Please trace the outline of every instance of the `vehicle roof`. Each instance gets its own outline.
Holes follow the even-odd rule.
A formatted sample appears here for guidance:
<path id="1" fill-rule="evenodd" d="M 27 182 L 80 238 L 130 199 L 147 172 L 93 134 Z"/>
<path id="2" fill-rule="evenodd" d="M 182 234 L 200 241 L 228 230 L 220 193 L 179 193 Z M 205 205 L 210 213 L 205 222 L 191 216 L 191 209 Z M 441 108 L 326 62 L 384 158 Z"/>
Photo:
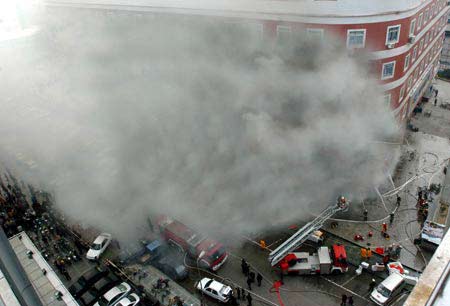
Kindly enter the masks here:
<path id="1" fill-rule="evenodd" d="M 336 244 L 332 246 L 333 250 L 333 251 L 335 258 L 340 258 L 346 259 L 347 257 L 346 251 L 344 246 Z"/>
<path id="2" fill-rule="evenodd" d="M 93 243 L 94 243 L 98 244 L 103 242 L 105 240 L 110 238 L 111 236 L 111 235 L 107 233 L 103 233 L 98 236 L 97 237 L 94 241 Z"/>
<path id="3" fill-rule="evenodd" d="M 104 294 L 105 299 L 107 299 L 109 301 L 113 299 L 116 296 L 123 293 L 118 287 L 119 286 L 115 286 Z M 120 284 L 123 284 L 128 287 L 128 285 L 124 282 Z"/>
<path id="4" fill-rule="evenodd" d="M 213 282 L 209 285 L 209 289 L 210 288 L 219 292 L 222 288 L 224 285 L 225 287 L 225 285 L 215 280 L 213 280 Z"/>
<path id="5" fill-rule="evenodd" d="M 404 280 L 403 276 L 397 273 L 392 273 L 384 280 L 383 280 L 381 284 L 388 289 L 392 291 L 393 290 L 400 284 L 404 281 Z"/>

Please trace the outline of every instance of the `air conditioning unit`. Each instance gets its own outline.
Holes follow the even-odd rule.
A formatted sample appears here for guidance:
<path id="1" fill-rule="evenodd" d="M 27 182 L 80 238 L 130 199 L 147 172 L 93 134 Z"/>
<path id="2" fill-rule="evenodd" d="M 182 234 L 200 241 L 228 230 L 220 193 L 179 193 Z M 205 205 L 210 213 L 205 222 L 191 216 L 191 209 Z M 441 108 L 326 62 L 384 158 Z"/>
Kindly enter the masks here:
<path id="1" fill-rule="evenodd" d="M 411 44 L 415 42 L 415 40 L 416 36 L 412 35 L 410 35 L 409 38 L 409 43 L 411 43 Z"/>
<path id="2" fill-rule="evenodd" d="M 394 47 L 394 43 L 390 43 L 386 45 L 388 49 L 393 49 Z"/>

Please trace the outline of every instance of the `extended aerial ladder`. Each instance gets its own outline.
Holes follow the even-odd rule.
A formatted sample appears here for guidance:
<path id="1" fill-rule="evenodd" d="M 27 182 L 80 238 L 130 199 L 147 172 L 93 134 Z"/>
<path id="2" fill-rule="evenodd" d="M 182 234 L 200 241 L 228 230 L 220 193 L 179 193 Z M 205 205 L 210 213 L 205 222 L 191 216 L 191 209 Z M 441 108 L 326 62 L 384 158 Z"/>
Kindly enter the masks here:
<path id="1" fill-rule="evenodd" d="M 311 234 L 322 227 L 326 220 L 330 218 L 336 213 L 340 211 L 344 211 L 348 210 L 348 206 L 349 204 L 345 198 L 346 197 L 339 197 L 337 204 L 334 205 L 327 208 L 318 215 L 314 220 L 307 223 L 287 240 L 269 254 L 269 260 L 272 266 L 276 266 L 280 261 L 306 241 Z"/>

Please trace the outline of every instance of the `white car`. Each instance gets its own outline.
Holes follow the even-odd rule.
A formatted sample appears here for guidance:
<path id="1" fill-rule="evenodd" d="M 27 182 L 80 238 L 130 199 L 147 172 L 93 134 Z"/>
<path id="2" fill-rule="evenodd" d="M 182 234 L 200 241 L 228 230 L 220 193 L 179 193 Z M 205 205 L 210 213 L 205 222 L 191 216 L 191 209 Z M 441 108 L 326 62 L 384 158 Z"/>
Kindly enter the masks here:
<path id="1" fill-rule="evenodd" d="M 95 306 L 114 306 L 118 305 L 118 302 L 122 300 L 131 290 L 131 286 L 125 282 L 122 282 L 122 283 L 111 289 L 104 294 L 94 305 Z"/>
<path id="2" fill-rule="evenodd" d="M 232 288 L 219 282 L 209 278 L 203 278 L 202 280 L 198 282 L 196 288 L 201 291 L 205 294 L 221 302 L 226 303 L 228 302 L 232 293 Z"/>
<path id="3" fill-rule="evenodd" d="M 102 233 L 95 239 L 91 246 L 86 255 L 86 258 L 90 260 L 97 260 L 100 256 L 106 249 L 109 245 L 112 239 L 111 234 L 106 233 Z"/>
<path id="4" fill-rule="evenodd" d="M 133 293 L 123 298 L 115 305 L 118 306 L 135 306 L 139 303 L 140 299 L 138 295 L 134 293 Z"/>

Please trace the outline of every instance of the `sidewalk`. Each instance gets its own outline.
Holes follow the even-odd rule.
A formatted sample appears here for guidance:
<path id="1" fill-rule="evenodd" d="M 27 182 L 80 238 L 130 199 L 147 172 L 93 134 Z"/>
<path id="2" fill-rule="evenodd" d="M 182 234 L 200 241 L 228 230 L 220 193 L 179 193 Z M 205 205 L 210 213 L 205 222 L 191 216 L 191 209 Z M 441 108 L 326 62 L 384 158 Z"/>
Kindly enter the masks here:
<path id="1" fill-rule="evenodd" d="M 168 277 L 157 269 L 149 265 L 140 265 L 137 264 L 126 267 L 131 270 L 135 269 L 140 272 L 136 276 L 130 275 L 130 278 L 137 284 L 144 286 L 147 292 L 152 293 L 154 292 L 153 285 L 156 284 L 157 280 L 161 278 L 167 279 Z M 176 296 L 180 297 L 186 306 L 200 306 L 201 304 L 199 299 L 198 299 L 175 282 L 172 279 L 169 283 L 169 293 L 167 296 L 163 290 L 154 293 L 154 295 L 162 305 L 169 305 L 169 300 Z M 138 277 L 139 274 L 142 277 Z"/>
<path id="2" fill-rule="evenodd" d="M 412 241 L 417 238 L 421 229 L 417 219 L 417 187 L 427 186 L 431 183 L 442 183 L 444 176 L 442 171 L 443 167 L 442 162 L 450 156 L 450 111 L 439 107 L 435 107 L 432 100 L 424 105 L 424 110 L 422 114 L 417 114 L 412 123 L 420 128 L 418 133 L 409 132 L 406 144 L 401 147 L 402 155 L 392 183 L 380 188 L 380 193 L 383 194 L 395 188 L 402 186 L 409 181 L 407 185 L 401 187 L 398 194 L 402 199 L 399 208 L 395 211 L 393 223 L 389 224 L 389 215 L 396 207 L 396 195 L 384 198 L 384 205 L 375 192 L 373 198 L 361 202 L 353 201 L 351 210 L 345 215 L 341 218 L 355 221 L 338 221 L 337 228 L 330 228 L 331 221 L 325 226 L 325 230 L 354 242 L 361 247 L 366 247 L 370 246 L 373 250 L 377 247 L 388 246 L 394 243 L 399 243 L 403 248 L 399 259 L 405 266 L 418 271 L 423 271 L 431 255 L 416 247 Z M 439 101 L 450 101 L 450 84 L 438 80 L 436 87 L 439 88 Z M 385 239 L 381 234 L 383 221 L 388 224 L 389 239 Z M 364 241 L 353 241 L 356 234 L 364 235 Z M 368 222 L 363 221 L 363 210 L 368 209 Z M 425 117 L 424 112 L 429 109 L 433 110 L 430 117 Z M 369 231 L 373 232 L 373 237 L 368 237 Z"/>

